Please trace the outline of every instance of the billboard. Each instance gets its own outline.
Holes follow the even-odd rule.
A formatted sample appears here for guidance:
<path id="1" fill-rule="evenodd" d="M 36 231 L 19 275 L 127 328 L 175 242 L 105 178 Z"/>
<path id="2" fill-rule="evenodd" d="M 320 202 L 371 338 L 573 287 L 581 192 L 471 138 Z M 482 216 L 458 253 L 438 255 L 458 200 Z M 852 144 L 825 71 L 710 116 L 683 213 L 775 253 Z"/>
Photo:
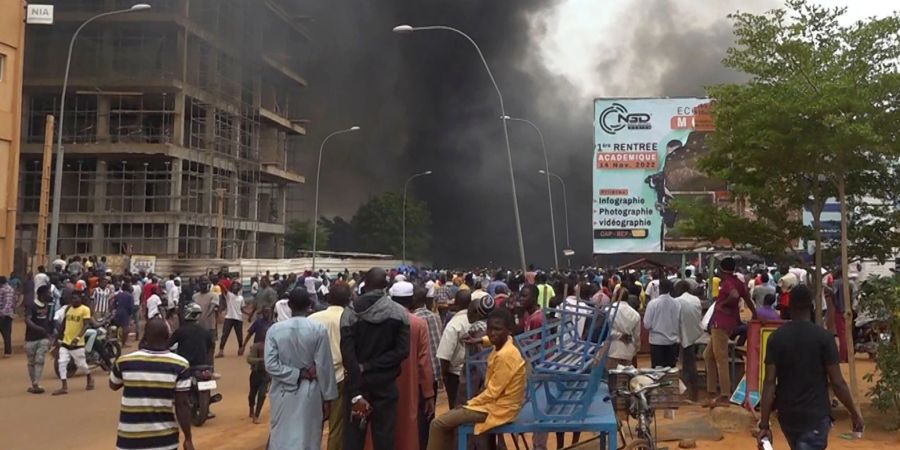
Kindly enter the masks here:
<path id="1" fill-rule="evenodd" d="M 677 195 L 702 195 L 726 190 L 724 183 L 708 177 L 697 169 L 697 163 L 706 151 L 705 137 L 714 130 L 709 98 L 616 98 L 594 100 L 593 239 L 595 253 L 645 253 L 663 251 L 665 230 L 674 226 L 677 216 L 669 207 L 672 199 Z"/>

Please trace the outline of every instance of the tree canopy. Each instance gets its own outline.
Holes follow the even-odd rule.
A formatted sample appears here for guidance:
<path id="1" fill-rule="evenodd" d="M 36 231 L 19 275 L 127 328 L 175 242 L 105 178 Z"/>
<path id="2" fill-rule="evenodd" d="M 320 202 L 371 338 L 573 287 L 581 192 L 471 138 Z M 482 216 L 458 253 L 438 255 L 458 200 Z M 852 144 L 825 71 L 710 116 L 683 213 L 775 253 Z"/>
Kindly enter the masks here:
<path id="1" fill-rule="evenodd" d="M 770 255 L 785 254 L 795 247 L 797 238 L 815 236 L 817 229 L 803 226 L 799 207 L 806 205 L 817 220 L 826 199 L 836 196 L 841 189 L 855 209 L 850 225 L 851 252 L 858 257 L 886 258 L 897 247 L 896 208 L 897 191 L 884 188 L 896 185 L 900 172 L 900 142 L 897 135 L 900 125 L 900 73 L 900 16 L 865 20 L 844 26 L 839 21 L 846 8 L 825 8 L 799 0 L 788 0 L 785 7 L 762 14 L 737 13 L 729 16 L 734 24 L 735 41 L 722 64 L 751 76 L 747 83 L 718 85 L 707 89 L 712 99 L 716 131 L 709 140 L 711 152 L 701 161 L 702 170 L 726 181 L 736 200 L 749 206 L 746 211 L 701 204 L 680 205 L 691 219 L 680 224 L 685 233 L 715 241 L 724 238 L 740 246 L 750 246 Z"/>
<path id="2" fill-rule="evenodd" d="M 359 249 L 368 252 L 393 254 L 398 257 L 402 255 L 402 236 L 403 202 L 402 194 L 388 192 L 370 197 L 368 201 L 360 207 L 351 221 Z M 425 257 L 431 243 L 431 216 L 426 204 L 411 196 L 407 199 L 406 210 L 406 259 L 417 259 Z"/>

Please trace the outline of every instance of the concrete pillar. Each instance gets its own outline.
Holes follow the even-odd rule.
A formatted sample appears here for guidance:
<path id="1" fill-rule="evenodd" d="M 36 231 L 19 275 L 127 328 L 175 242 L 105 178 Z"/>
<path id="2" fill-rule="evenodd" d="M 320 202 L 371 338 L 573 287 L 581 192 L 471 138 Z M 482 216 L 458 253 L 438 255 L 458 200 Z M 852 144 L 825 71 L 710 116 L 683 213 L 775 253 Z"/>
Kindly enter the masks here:
<path id="1" fill-rule="evenodd" d="M 185 143 L 184 136 L 185 138 L 185 126 L 184 128 L 185 118 L 190 114 L 185 110 L 186 102 L 186 97 L 183 92 L 178 92 L 175 96 L 175 102 L 174 106 L 175 110 L 175 117 L 173 131 L 173 142 L 176 146 L 189 147 Z M 183 33 L 181 30 L 179 33 Z"/>
<path id="2" fill-rule="evenodd" d="M 106 160 L 98 159 L 96 166 L 96 177 L 93 183 L 91 184 L 92 196 L 90 200 L 93 204 L 89 207 L 89 211 L 101 214 L 107 212 L 108 164 Z M 104 225 L 102 220 L 95 220 L 92 229 L 92 236 L 91 251 L 95 253 L 107 253 L 104 232 Z"/>
<path id="3" fill-rule="evenodd" d="M 167 229 L 166 232 L 167 236 L 166 245 L 166 253 L 171 257 L 177 256 L 179 245 L 179 233 L 180 225 L 178 220 L 171 222 L 166 225 Z"/>
<path id="4" fill-rule="evenodd" d="M 183 162 L 180 158 L 175 158 L 171 161 L 170 170 L 171 175 L 170 186 L 170 197 L 169 212 L 176 213 L 180 213 L 182 208 L 182 194 L 183 172 Z"/>
<path id="5" fill-rule="evenodd" d="M 108 96 L 100 95 L 97 100 L 98 104 L 97 116 L 96 141 L 102 143 L 110 141 L 109 126 L 110 128 L 110 120 L 111 100 Z"/>

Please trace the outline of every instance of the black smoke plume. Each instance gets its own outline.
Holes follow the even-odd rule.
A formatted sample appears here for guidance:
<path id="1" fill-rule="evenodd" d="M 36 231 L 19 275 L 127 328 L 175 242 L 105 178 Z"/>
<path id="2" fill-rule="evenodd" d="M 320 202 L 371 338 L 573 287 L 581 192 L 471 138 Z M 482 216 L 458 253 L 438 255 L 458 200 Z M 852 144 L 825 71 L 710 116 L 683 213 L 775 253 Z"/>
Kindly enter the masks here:
<path id="1" fill-rule="evenodd" d="M 297 169 L 307 176 L 306 198 L 312 199 L 316 155 L 320 141 L 330 131 L 359 123 L 363 132 L 330 142 L 323 165 L 321 214 L 327 216 L 340 215 L 348 219 L 371 192 L 400 191 L 408 174 L 431 169 L 435 175 L 417 179 L 409 192 L 430 204 L 433 221 L 432 259 L 436 264 L 468 266 L 494 264 L 517 266 L 518 259 L 507 162 L 497 98 L 473 47 L 453 33 L 432 31 L 401 35 L 391 33 L 394 25 L 450 25 L 465 31 L 480 45 L 503 92 L 508 115 L 530 119 L 544 130 L 552 170 L 567 182 L 572 245 L 578 254 L 572 265 L 591 261 L 592 98 L 604 96 L 666 96 L 703 95 L 703 85 L 741 79 L 719 64 L 733 38 L 725 14 L 748 2 L 729 1 L 713 7 L 722 12 L 713 19 L 697 22 L 690 8 L 709 8 L 702 3 L 659 0 L 626 2 L 632 6 L 618 12 L 611 28 L 595 30 L 616 44 L 589 51 L 583 57 L 596 63 L 590 78 L 598 81 L 598 92 L 587 92 L 562 75 L 551 73 L 542 63 L 538 44 L 553 27 L 552 14 L 564 1 L 512 0 L 316 0 L 292 5 L 299 14 L 308 15 L 309 42 L 298 42 L 297 54 L 303 56 L 309 84 L 305 107 L 311 123 L 303 148 L 306 163 Z M 553 262 L 545 178 L 537 173 L 544 165 L 537 135 L 523 123 L 510 123 L 510 135 L 528 262 L 548 268 Z M 559 248 L 564 248 L 565 234 L 561 188 L 553 181 Z"/>

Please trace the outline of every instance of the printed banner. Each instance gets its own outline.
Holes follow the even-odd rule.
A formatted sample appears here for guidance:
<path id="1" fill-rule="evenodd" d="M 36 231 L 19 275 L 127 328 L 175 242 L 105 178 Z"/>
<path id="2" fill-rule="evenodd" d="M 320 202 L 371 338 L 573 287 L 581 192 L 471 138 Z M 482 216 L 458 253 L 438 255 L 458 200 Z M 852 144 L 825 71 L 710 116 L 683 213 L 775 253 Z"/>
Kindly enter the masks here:
<path id="1" fill-rule="evenodd" d="M 595 99 L 594 122 L 593 231 L 594 253 L 655 252 L 663 250 L 664 227 L 672 228 L 677 218 L 669 203 L 676 193 L 695 194 L 725 190 L 722 182 L 709 178 L 697 169 L 697 161 L 706 151 L 705 136 L 714 130 L 708 98 L 642 98 L 638 99 Z"/>

